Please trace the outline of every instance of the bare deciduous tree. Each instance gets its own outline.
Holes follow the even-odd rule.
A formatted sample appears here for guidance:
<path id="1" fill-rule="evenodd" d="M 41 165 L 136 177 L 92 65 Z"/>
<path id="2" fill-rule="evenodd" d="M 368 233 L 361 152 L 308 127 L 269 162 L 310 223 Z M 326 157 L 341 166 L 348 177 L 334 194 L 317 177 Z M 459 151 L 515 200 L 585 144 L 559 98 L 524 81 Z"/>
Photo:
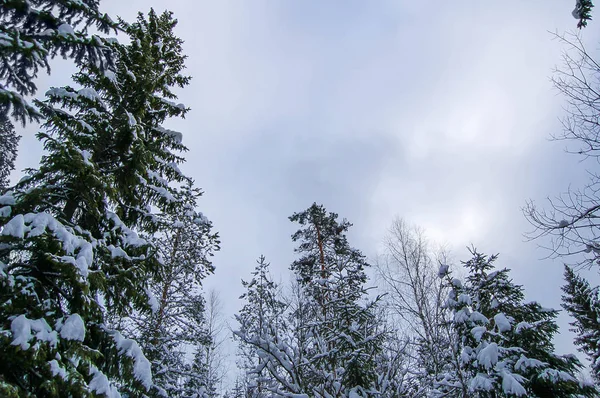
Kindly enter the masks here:
<path id="1" fill-rule="evenodd" d="M 227 373 L 226 364 L 226 354 L 224 350 L 224 344 L 228 336 L 226 328 L 226 324 L 223 311 L 223 304 L 219 292 L 211 288 L 207 293 L 206 302 L 206 324 L 207 332 L 211 339 L 211 343 L 205 347 L 205 357 L 209 383 L 218 391 L 222 391 L 222 384 Z"/>
<path id="2" fill-rule="evenodd" d="M 546 236 L 550 238 L 550 257 L 570 256 L 580 254 L 575 260 L 580 265 L 600 265 L 600 175 L 597 171 L 600 158 L 600 65 L 586 50 L 578 35 L 555 36 L 568 47 L 563 56 L 564 64 L 556 69 L 552 80 L 554 85 L 567 100 L 566 115 L 562 120 L 563 132 L 553 136 L 553 139 L 567 142 L 567 152 L 582 156 L 591 166 L 587 172 L 589 179 L 585 186 L 578 188 L 569 188 L 566 192 L 553 199 L 548 198 L 548 207 L 541 208 L 530 200 L 524 209 L 525 215 L 535 229 L 526 235 L 531 239 L 537 239 Z"/>
<path id="3" fill-rule="evenodd" d="M 424 366 L 427 373 L 434 377 L 439 374 L 442 364 L 440 347 L 447 338 L 445 312 L 443 306 L 446 294 L 442 279 L 438 277 L 439 264 L 446 264 L 446 255 L 444 251 L 435 251 L 431 249 L 424 232 L 421 228 L 408 225 L 403 219 L 395 219 L 385 240 L 385 253 L 379 256 L 376 266 L 381 288 L 387 293 L 385 300 L 391 317 L 396 318 L 399 332 L 408 338 L 413 346 L 414 355 L 422 359 L 427 359 L 427 364 L 422 363 L 418 372 L 422 372 Z"/>

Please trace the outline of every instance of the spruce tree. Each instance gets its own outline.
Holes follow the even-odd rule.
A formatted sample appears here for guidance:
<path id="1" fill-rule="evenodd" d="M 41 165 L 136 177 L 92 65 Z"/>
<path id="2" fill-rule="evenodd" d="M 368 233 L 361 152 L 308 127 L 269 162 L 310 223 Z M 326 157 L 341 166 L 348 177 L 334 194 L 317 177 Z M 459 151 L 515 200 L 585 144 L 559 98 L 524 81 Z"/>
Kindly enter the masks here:
<path id="1" fill-rule="evenodd" d="M 128 25 L 127 32 L 131 39 L 130 45 L 114 47 L 119 59 L 114 70 L 104 71 L 94 66 L 86 66 L 74 76 L 74 81 L 84 88 L 76 89 L 71 87 L 51 88 L 47 93 L 47 101 L 35 103 L 49 119 L 63 128 L 79 131 L 80 139 L 92 141 L 91 159 L 99 164 L 105 172 L 111 174 L 114 188 L 114 199 L 117 203 L 116 212 L 125 223 L 137 226 L 147 232 L 155 232 L 159 226 L 155 213 L 150 206 L 156 206 L 159 212 L 170 213 L 181 204 L 175 196 L 176 186 L 169 183 L 185 184 L 191 180 L 180 172 L 178 165 L 185 161 L 180 154 L 188 150 L 182 143 L 182 134 L 162 127 L 163 123 L 170 117 L 184 117 L 189 109 L 182 104 L 175 103 L 174 87 L 185 87 L 191 78 L 182 74 L 186 57 L 182 54 L 182 40 L 174 35 L 173 30 L 177 23 L 169 11 L 158 16 L 152 9 L 146 18 L 140 13 L 135 24 Z M 70 200 L 65 207 L 66 214 L 76 212 L 80 204 Z"/>
<path id="2" fill-rule="evenodd" d="M 310 389 L 306 392 L 315 396 L 370 396 L 375 393 L 376 367 L 375 357 L 380 349 L 383 336 L 376 331 L 376 319 L 373 307 L 375 303 L 367 303 L 365 285 L 367 278 L 365 270 L 370 266 L 361 252 L 349 245 L 346 234 L 352 224 L 345 220 L 339 222 L 337 214 L 327 212 L 323 206 L 315 203 L 305 211 L 291 215 L 290 220 L 302 226 L 291 238 L 298 243 L 296 251 L 301 257 L 292 264 L 291 269 L 296 275 L 309 301 L 310 321 L 308 325 L 308 342 L 305 361 L 310 364 L 305 370 L 305 379 Z"/>
<path id="3" fill-rule="evenodd" d="M 580 351 L 586 354 L 591 363 L 592 375 L 597 382 L 600 382 L 600 299 L 598 293 L 598 287 L 592 288 L 586 280 L 578 275 L 569 267 L 565 265 L 565 279 L 567 284 L 562 288 L 565 294 L 563 296 L 563 307 L 575 319 L 571 324 L 573 327 L 572 331 L 576 333 L 575 343 L 579 348 Z"/>
<path id="4" fill-rule="evenodd" d="M 14 118 L 24 123 L 28 120 L 37 119 L 42 115 L 22 97 L 34 95 L 37 90 L 35 82 L 40 69 L 50 72 L 49 60 L 57 55 L 71 59 L 79 66 L 86 65 L 95 65 L 103 69 L 109 66 L 113 60 L 110 39 L 88 33 L 88 29 L 92 26 L 100 33 L 107 34 L 112 30 L 117 31 L 118 25 L 108 15 L 100 13 L 98 0 L 59 1 L 55 0 L 5 0 L 0 3 L 0 116 L 6 118 L 11 111 Z"/>
<path id="5" fill-rule="evenodd" d="M 136 342 L 105 326 L 105 304 L 115 311 L 125 311 L 132 306 L 144 308 L 147 303 L 139 298 L 146 295 L 140 285 L 152 263 L 146 260 L 151 255 L 148 244 L 120 220 L 109 204 L 110 194 L 110 177 L 103 173 L 87 156 L 92 150 L 74 134 L 57 128 L 49 122 L 46 127 L 57 131 L 39 134 L 49 155 L 42 157 L 40 169 L 34 172 L 13 191 L 0 198 L 1 248 L 2 267 L 0 313 L 1 324 L 0 351 L 4 359 L 0 365 L 0 393 L 5 396 L 83 396 L 90 392 L 112 396 L 118 391 L 138 391 L 150 388 L 152 383 L 149 364 Z M 67 217 L 63 209 L 68 198 L 82 204 L 79 210 Z"/>
<path id="6" fill-rule="evenodd" d="M 569 397 L 596 396 L 593 387 L 583 385 L 576 379 L 581 365 L 573 355 L 560 356 L 555 354 L 552 340 L 558 329 L 556 322 L 557 310 L 544 308 L 536 302 L 524 303 L 523 287 L 514 284 L 510 279 L 508 269 L 493 270 L 497 256 L 485 256 L 472 249 L 473 258 L 463 264 L 469 272 L 464 285 L 460 280 L 446 276 L 449 285 L 452 289 L 447 303 L 453 312 L 453 327 L 459 338 L 458 343 L 459 353 L 453 375 L 442 381 L 440 394 L 454 390 L 457 396 L 468 397 L 524 396 L 529 397 Z"/>
<path id="7" fill-rule="evenodd" d="M 85 65 L 74 80 L 84 87 L 78 90 L 68 87 L 50 89 L 47 101 L 36 103 L 47 121 L 39 135 L 48 154 L 42 158 L 41 166 L 0 199 L 0 262 L 0 317 L 1 321 L 0 351 L 7 360 L 0 363 L 0 393 L 5 396 L 81 396 L 90 393 L 113 396 L 119 391 L 132 396 L 140 395 L 152 387 L 151 366 L 138 344 L 107 324 L 109 318 L 150 311 L 147 282 L 150 276 L 159 273 L 162 265 L 156 258 L 151 244 L 138 236 L 154 233 L 160 226 L 161 214 L 167 214 L 182 203 L 175 185 L 189 181 L 176 166 L 184 160 L 176 153 L 185 150 L 180 135 L 160 126 L 169 116 L 183 116 L 188 109 L 173 102 L 172 86 L 184 86 L 189 79 L 181 74 L 185 57 L 181 53 L 181 41 L 171 33 L 176 23 L 169 12 L 158 16 L 151 11 L 147 19 L 140 15 L 137 22 L 127 27 L 133 41 L 127 46 L 113 46 L 119 55 L 115 70 L 104 70 L 96 65 Z"/>
<path id="8" fill-rule="evenodd" d="M 589 20 L 591 20 L 591 11 L 594 6 L 592 0 L 576 0 L 576 4 L 575 8 L 572 12 L 573 17 L 579 20 L 577 27 L 579 28 L 586 27 Z"/>
<path id="9" fill-rule="evenodd" d="M 234 335 L 240 342 L 240 365 L 246 370 L 247 378 L 247 397 L 252 398 L 270 397 L 272 392 L 278 390 L 276 378 L 271 373 L 280 374 L 279 364 L 274 361 L 269 361 L 269 356 L 263 354 L 261 347 L 268 346 L 276 342 L 283 331 L 287 326 L 282 316 L 287 305 L 278 298 L 278 286 L 273 282 L 269 272 L 269 265 L 263 255 L 257 260 L 257 264 L 252 274 L 252 279 L 248 282 L 242 280 L 242 284 L 246 291 L 240 298 L 246 302 L 236 317 L 239 324 L 239 328 Z"/>
<path id="10" fill-rule="evenodd" d="M 0 114 L 0 152 L 2 155 L 0 158 L 0 190 L 8 186 L 10 173 L 14 169 L 14 165 L 17 155 L 17 151 L 18 143 L 21 137 L 16 134 L 13 124 L 4 116 Z"/>

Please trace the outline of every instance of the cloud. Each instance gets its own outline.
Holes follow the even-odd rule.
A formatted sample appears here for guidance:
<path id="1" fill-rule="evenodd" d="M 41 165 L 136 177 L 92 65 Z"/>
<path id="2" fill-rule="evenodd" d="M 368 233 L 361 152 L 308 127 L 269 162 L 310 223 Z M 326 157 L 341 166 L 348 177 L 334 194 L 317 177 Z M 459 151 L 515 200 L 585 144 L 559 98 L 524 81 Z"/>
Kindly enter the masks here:
<path id="1" fill-rule="evenodd" d="M 215 257 L 217 273 L 206 282 L 222 292 L 228 316 L 239 307 L 240 278 L 247 278 L 259 254 L 266 254 L 277 274 L 284 274 L 294 256 L 290 235 L 295 229 L 286 218 L 317 200 L 354 223 L 350 241 L 369 255 L 375 255 L 381 238 L 395 214 L 426 228 L 432 237 L 450 244 L 458 260 L 468 257 L 464 246 L 473 243 L 488 253 L 501 252 L 499 265 L 513 268 L 516 282 L 525 284 L 528 296 L 550 306 L 559 306 L 562 268 L 560 262 L 538 261 L 545 254 L 521 236 L 529 228 L 519 209 L 528 198 L 542 199 L 586 178 L 579 164 L 561 153 L 562 146 L 547 142 L 550 133 L 560 130 L 558 119 L 563 98 L 555 95 L 548 78 L 554 65 L 560 63 L 560 46 L 547 31 L 572 29 L 576 23 L 564 1 L 432 2 L 386 0 L 375 2 L 354 1 L 338 2 L 128 1 L 102 0 L 103 10 L 132 20 L 138 10 L 170 8 L 179 20 L 177 32 L 184 40 L 189 74 L 193 76 L 192 85 L 181 92 L 181 100 L 193 109 L 186 121 L 171 121 L 171 127 L 182 131 L 190 152 L 184 169 L 207 191 L 200 204 L 222 235 L 223 251 Z M 39 149 L 28 131 L 22 145 L 20 165 L 31 165 Z M 71 72 L 56 70 L 49 82 L 65 81 Z M 583 32 L 588 43 L 596 43 L 598 35 L 592 26 Z M 568 336 L 559 340 L 559 350 L 572 350 Z"/>

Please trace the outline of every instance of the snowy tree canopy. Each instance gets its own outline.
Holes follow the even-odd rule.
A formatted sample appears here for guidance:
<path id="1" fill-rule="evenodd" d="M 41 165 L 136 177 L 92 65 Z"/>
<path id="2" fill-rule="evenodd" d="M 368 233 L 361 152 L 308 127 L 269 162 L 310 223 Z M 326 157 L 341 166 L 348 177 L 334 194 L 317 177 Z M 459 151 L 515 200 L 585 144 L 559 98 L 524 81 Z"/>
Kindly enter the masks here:
<path id="1" fill-rule="evenodd" d="M 37 89 L 35 81 L 40 69 L 50 72 L 49 60 L 57 55 L 72 59 L 78 66 L 89 64 L 104 69 L 112 63 L 111 39 L 88 33 L 88 29 L 92 26 L 101 34 L 107 34 L 112 30 L 116 32 L 118 26 L 108 15 L 100 13 L 98 0 L 57 1 L 53 0 L 14 0 L 2 2 L 0 16 L 0 116 L 7 118 L 10 112 L 16 120 L 24 123 L 29 120 L 39 119 L 41 115 L 23 96 L 35 95 Z"/>
<path id="2" fill-rule="evenodd" d="M 556 323 L 557 310 L 545 308 L 535 302 L 525 303 L 523 287 L 513 284 L 508 275 L 509 269 L 493 270 L 497 256 L 485 256 L 473 250 L 473 258 L 464 264 L 469 273 L 464 284 L 457 285 L 448 277 L 448 284 L 452 286 L 447 305 L 453 310 L 453 327 L 459 338 L 455 352 L 455 360 L 451 370 L 439 383 L 440 394 L 453 391 L 463 397 L 470 396 L 492 397 L 501 394 L 505 396 L 542 397 L 594 397 L 597 393 L 593 386 L 585 386 L 576 378 L 582 365 L 573 355 L 562 356 L 555 354 L 552 339 L 559 329 Z"/>
<path id="3" fill-rule="evenodd" d="M 171 31 L 176 22 L 168 12 L 159 16 L 151 11 L 147 18 L 140 14 L 136 23 L 128 26 L 127 32 L 133 39 L 129 46 L 113 46 L 118 55 L 114 71 L 99 65 L 82 65 L 82 71 L 73 77 L 83 88 L 53 88 L 47 93 L 48 101 L 35 101 L 46 120 L 38 136 L 47 151 L 38 170 L 33 170 L 0 200 L 0 266 L 2 336 L 0 348 L 11 358 L 1 367 L 0 392 L 4 395 L 56 396 L 62 394 L 81 396 L 88 392 L 116 396 L 120 393 L 136 396 L 153 388 L 152 364 L 144 355 L 141 346 L 127 333 L 109 325 L 109 319 L 152 312 L 155 303 L 149 297 L 148 281 L 164 267 L 148 237 L 171 220 L 166 215 L 179 208 L 190 232 L 206 233 L 211 224 L 186 201 L 191 182 L 177 167 L 184 160 L 178 153 L 185 150 L 179 135 L 162 128 L 161 123 L 169 116 L 182 116 L 188 109 L 172 102 L 171 85 L 185 85 L 188 79 L 178 74 L 183 68 L 180 41 Z M 198 253 L 207 254 L 211 247 L 198 241 L 193 243 Z M 210 271 L 210 262 L 203 265 L 203 272 Z M 128 84 L 134 78 L 139 84 Z"/>

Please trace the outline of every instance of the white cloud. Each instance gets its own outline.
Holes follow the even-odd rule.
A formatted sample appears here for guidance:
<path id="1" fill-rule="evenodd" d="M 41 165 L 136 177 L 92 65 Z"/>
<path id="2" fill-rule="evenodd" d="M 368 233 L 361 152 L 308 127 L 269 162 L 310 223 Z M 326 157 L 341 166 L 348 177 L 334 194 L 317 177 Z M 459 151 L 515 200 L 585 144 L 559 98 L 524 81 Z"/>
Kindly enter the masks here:
<path id="1" fill-rule="evenodd" d="M 462 248 L 471 242 L 490 253 L 501 252 L 499 264 L 514 268 L 516 281 L 525 284 L 529 296 L 558 306 L 561 264 L 537 261 L 543 254 L 521 237 L 528 227 L 519 210 L 526 200 L 561 191 L 583 172 L 559 152 L 560 146 L 546 142 L 550 133 L 560 128 L 557 118 L 563 99 L 553 92 L 548 78 L 562 48 L 547 31 L 575 28 L 569 5 L 559 0 L 484 2 L 460 0 L 445 2 L 398 1 L 326 3 L 321 2 L 145 1 L 102 0 L 103 10 L 132 19 L 138 10 L 171 8 L 179 20 L 177 33 L 184 39 L 192 85 L 181 92 L 181 100 L 193 108 L 188 118 L 171 125 L 184 133 L 184 143 L 190 147 L 186 169 L 206 191 L 201 206 L 222 234 L 223 251 L 214 258 L 218 273 L 206 282 L 224 292 L 225 310 L 232 314 L 238 306 L 239 280 L 248 276 L 258 255 L 264 253 L 278 271 L 284 272 L 293 256 L 289 235 L 294 231 L 286 217 L 317 200 L 355 223 L 352 242 L 369 254 L 374 254 L 379 240 L 396 214 L 427 228 L 432 237 L 450 242 L 460 260 L 468 255 Z M 31 166 L 39 150 L 28 130 L 21 149 L 20 166 Z M 583 32 L 590 44 L 599 39 L 593 24 Z M 51 81 L 65 81 L 70 72 L 56 70 Z M 560 347 L 569 347 L 567 336 Z"/>

